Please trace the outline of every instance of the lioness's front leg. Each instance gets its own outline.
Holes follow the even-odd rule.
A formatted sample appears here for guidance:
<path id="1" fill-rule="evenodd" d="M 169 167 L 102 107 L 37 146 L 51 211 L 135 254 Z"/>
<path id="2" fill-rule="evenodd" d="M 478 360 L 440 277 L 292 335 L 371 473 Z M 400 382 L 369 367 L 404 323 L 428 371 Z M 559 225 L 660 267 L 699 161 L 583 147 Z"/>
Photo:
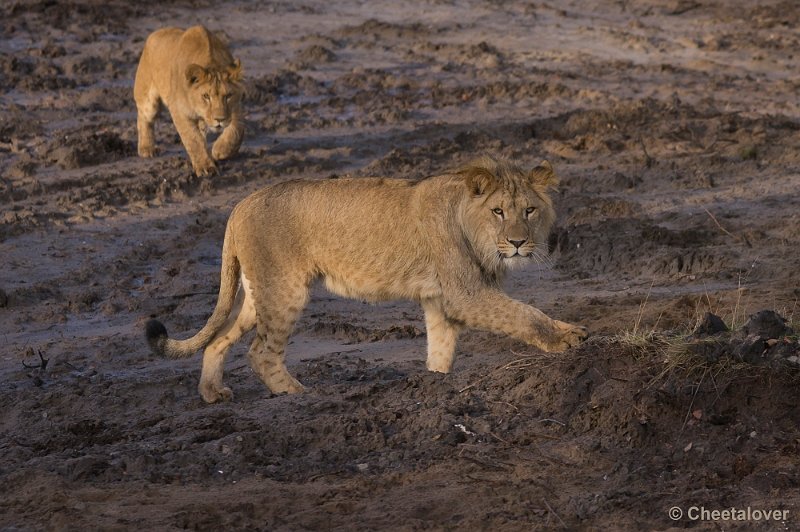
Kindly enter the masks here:
<path id="1" fill-rule="evenodd" d="M 211 153 L 214 160 L 221 160 L 226 159 L 237 153 L 243 140 L 244 128 L 242 118 L 239 113 L 233 112 L 230 124 L 226 127 L 213 144 Z"/>
<path id="2" fill-rule="evenodd" d="M 197 122 L 184 117 L 180 117 L 173 114 L 172 117 L 178 133 L 191 161 L 194 173 L 198 176 L 206 176 L 217 172 L 217 166 L 207 151 L 206 144 L 205 133 L 200 128 Z"/>
<path id="3" fill-rule="evenodd" d="M 148 87 L 145 82 L 137 77 L 134 93 L 137 110 L 137 122 L 138 144 L 137 149 L 139 156 L 146 158 L 154 157 L 155 152 L 154 129 L 154 121 L 160 106 L 160 100 L 158 94 L 152 87 Z"/>
<path id="4" fill-rule="evenodd" d="M 464 322 L 467 326 L 499 333 L 504 333 L 549 352 L 560 352 L 577 345 L 587 337 L 588 333 L 583 327 L 552 319 L 536 308 L 510 298 L 499 291 L 486 289 L 478 291 L 474 291 L 469 295 L 460 294 L 452 298 L 445 298 L 444 309 L 449 317 Z"/>
<path id="5" fill-rule="evenodd" d="M 156 112 L 151 109 L 144 109 L 140 108 L 137 113 L 137 120 L 138 142 L 137 150 L 140 157 L 146 158 L 150 158 L 155 155 L 154 132 L 154 119 Z"/>
<path id="6" fill-rule="evenodd" d="M 437 299 L 422 300 L 422 305 L 425 315 L 427 342 L 428 349 L 426 367 L 432 371 L 447 373 L 451 370 L 454 359 L 457 339 L 461 326 L 447 317 L 443 309 L 441 300 Z"/>

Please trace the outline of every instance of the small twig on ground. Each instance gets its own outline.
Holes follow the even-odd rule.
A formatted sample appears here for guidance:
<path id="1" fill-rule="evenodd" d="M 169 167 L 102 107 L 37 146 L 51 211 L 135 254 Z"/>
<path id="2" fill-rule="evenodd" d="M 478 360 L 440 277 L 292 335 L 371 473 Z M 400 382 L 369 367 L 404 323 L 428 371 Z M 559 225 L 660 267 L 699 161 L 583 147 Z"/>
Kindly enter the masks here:
<path id="1" fill-rule="evenodd" d="M 471 383 L 459 390 L 460 394 L 476 386 L 488 378 L 496 372 L 507 369 L 520 369 L 534 365 L 534 362 L 530 361 L 531 359 L 540 358 L 536 355 L 522 355 L 512 351 L 512 353 L 520 358 L 511 361 L 493 370 L 476 381 Z"/>
<path id="2" fill-rule="evenodd" d="M 489 436 L 490 435 L 499 441 L 507 445 L 511 445 L 511 443 L 510 442 L 491 431 L 488 431 Z"/>
<path id="3" fill-rule="evenodd" d="M 640 136 L 639 141 L 639 142 L 645 157 L 645 164 L 647 168 L 651 168 L 653 164 L 655 161 L 649 154 L 643 140 Z"/>
<path id="4" fill-rule="evenodd" d="M 545 498 L 542 499 L 549 512 L 556 518 L 564 529 L 568 528 L 565 523 L 560 517 L 553 509 L 547 501 Z"/>
<path id="5" fill-rule="evenodd" d="M 679 434 L 679 438 L 682 435 L 690 417 L 691 417 L 693 410 L 693 406 L 697 395 L 702 385 L 706 375 L 708 373 L 708 369 L 706 368 L 701 376 L 700 380 L 695 390 L 690 403 L 689 407 Z"/>
<path id="6" fill-rule="evenodd" d="M 200 291 L 202 292 L 189 292 L 185 293 L 159 297 L 159 299 L 163 299 L 167 298 L 172 299 L 184 299 L 197 296 L 215 296 L 219 294 L 216 292 L 206 292 Z"/>
<path id="7" fill-rule="evenodd" d="M 25 368 L 30 369 L 39 369 L 44 372 L 49 361 L 49 359 L 45 359 L 42 354 L 41 350 L 37 350 L 37 353 L 40 360 L 38 364 L 29 365 L 25 363 L 24 358 L 22 363 Z M 25 356 L 33 355 L 33 349 L 29 349 Z"/>
<path id="8" fill-rule="evenodd" d="M 704 208 L 705 211 L 719 229 L 724 233 L 728 235 L 738 241 L 742 240 L 735 235 L 731 233 L 723 227 L 712 213 L 706 208 Z"/>
<path id="9" fill-rule="evenodd" d="M 532 437 L 544 439 L 556 441 L 561 440 L 562 438 L 555 436 L 548 435 L 536 432 L 526 432 L 526 436 L 532 436 Z"/>

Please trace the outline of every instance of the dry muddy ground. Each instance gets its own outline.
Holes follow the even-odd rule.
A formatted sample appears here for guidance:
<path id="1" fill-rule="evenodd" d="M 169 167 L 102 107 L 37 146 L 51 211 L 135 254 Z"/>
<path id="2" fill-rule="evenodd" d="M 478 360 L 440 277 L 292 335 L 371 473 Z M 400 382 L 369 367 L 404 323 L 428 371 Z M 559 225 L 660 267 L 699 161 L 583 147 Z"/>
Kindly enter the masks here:
<path id="1" fill-rule="evenodd" d="M 0 11 L 0 530 L 254 529 L 282 530 L 423 529 L 797 529 L 800 525 L 800 429 L 797 320 L 800 279 L 800 112 L 798 63 L 800 11 L 794 1 L 697 0 L 593 1 L 300 1 L 166 2 L 9 0 Z M 550 263 L 513 274 L 506 291 L 558 318 L 581 323 L 593 333 L 588 343 L 561 355 L 545 354 L 509 339 L 474 331 L 462 334 L 454 372 L 446 377 L 426 372 L 423 313 L 412 303 L 369 305 L 315 291 L 288 349 L 289 368 L 310 390 L 300 396 L 272 396 L 247 367 L 246 341 L 234 348 L 225 373 L 236 399 L 224 404 L 204 405 L 196 390 L 201 360 L 167 361 L 149 354 L 142 325 L 155 315 L 179 338 L 194 333 L 214 308 L 225 219 L 236 202 L 263 185 L 297 177 L 389 175 L 417 179 L 458 166 L 485 152 L 533 165 L 548 158 L 562 178 Z M 156 128 L 161 154 L 151 160 L 137 158 L 132 79 L 145 37 L 157 27 L 199 24 L 223 33 L 246 70 L 247 135 L 242 151 L 213 178 L 195 178 L 171 122 L 163 115 Z M 749 520 L 692 520 L 692 507 L 709 510 L 750 509 Z M 709 311 L 734 330 L 722 333 Z"/>

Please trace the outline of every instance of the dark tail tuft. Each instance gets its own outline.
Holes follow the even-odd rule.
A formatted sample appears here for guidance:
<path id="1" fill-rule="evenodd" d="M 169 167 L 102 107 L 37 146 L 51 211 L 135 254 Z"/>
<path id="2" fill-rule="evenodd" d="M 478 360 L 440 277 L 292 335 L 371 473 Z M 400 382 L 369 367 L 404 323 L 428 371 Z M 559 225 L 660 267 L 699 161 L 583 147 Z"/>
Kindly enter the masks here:
<path id="1" fill-rule="evenodd" d="M 169 336 L 164 325 L 157 320 L 153 319 L 148 321 L 145 328 L 147 341 L 154 353 L 163 356 L 163 346 Z"/>

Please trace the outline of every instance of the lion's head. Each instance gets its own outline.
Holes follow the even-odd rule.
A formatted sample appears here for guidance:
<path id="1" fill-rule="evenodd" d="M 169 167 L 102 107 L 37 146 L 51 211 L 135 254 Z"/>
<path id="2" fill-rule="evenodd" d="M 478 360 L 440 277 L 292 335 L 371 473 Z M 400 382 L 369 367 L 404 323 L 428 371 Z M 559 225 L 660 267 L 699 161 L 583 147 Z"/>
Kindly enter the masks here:
<path id="1" fill-rule="evenodd" d="M 555 213 L 549 192 L 557 187 L 558 179 L 547 160 L 529 171 L 525 171 L 513 163 L 484 156 L 458 172 L 463 176 L 470 196 L 463 221 L 467 239 L 476 257 L 488 271 L 493 272 L 524 264 L 531 260 L 542 261 L 547 257 L 547 238 L 555 218 Z"/>
<path id="2" fill-rule="evenodd" d="M 190 65 L 186 68 L 185 76 L 189 91 L 189 99 L 193 110 L 205 123 L 210 130 L 219 132 L 230 124 L 232 112 L 239 108 L 242 91 L 239 83 L 242 78 L 241 62 L 237 59 L 225 68 L 208 68 L 195 64 Z"/>

